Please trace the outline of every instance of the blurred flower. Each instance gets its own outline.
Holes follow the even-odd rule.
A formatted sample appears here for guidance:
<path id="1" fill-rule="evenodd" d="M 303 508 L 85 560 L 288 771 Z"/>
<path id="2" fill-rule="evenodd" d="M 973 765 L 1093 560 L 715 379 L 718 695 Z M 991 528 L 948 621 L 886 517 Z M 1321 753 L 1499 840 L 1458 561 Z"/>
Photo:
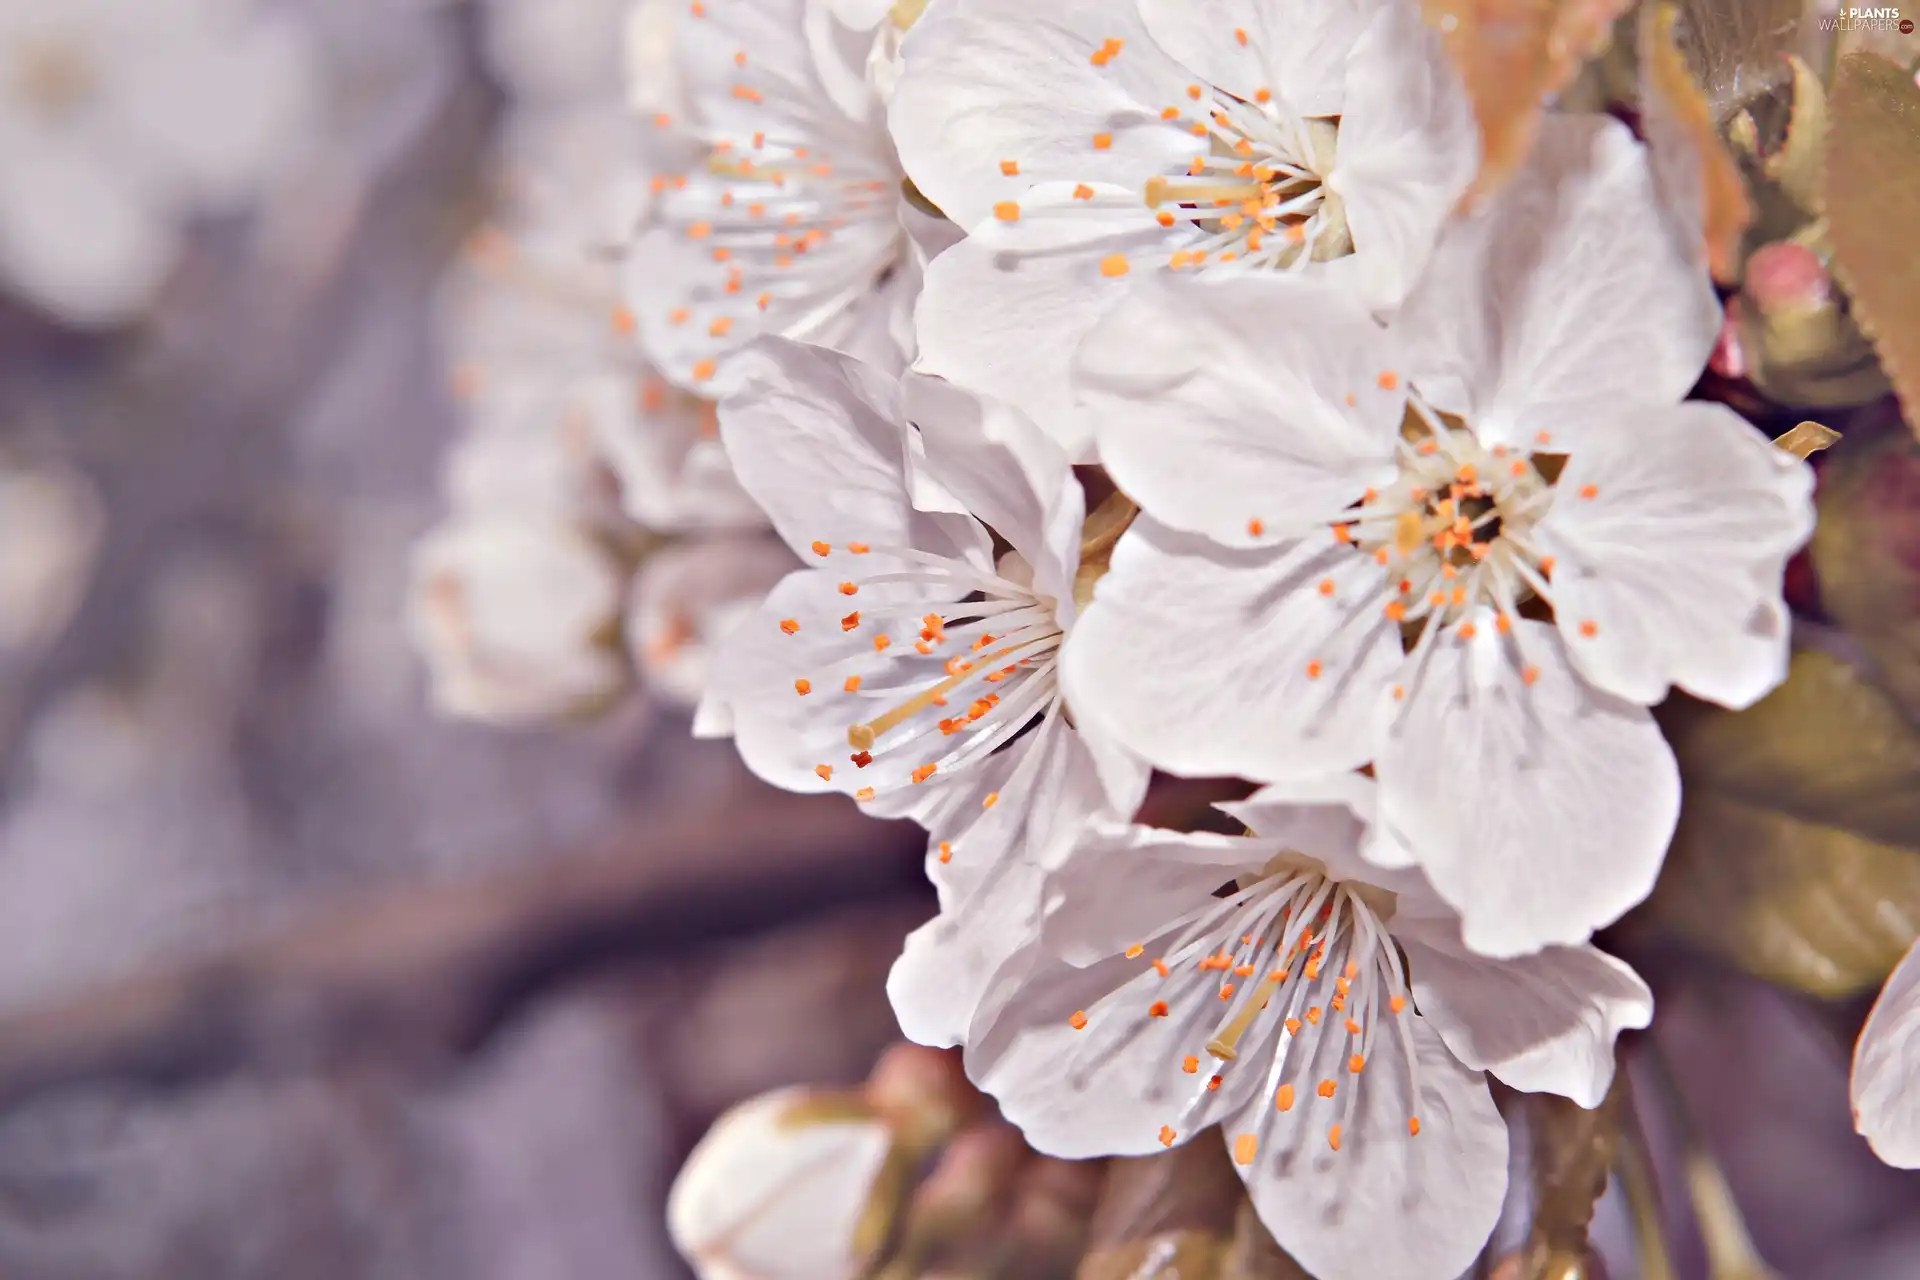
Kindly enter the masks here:
<path id="1" fill-rule="evenodd" d="M 1855 1125 L 1885 1162 L 1904 1168 L 1920 1168 L 1920 1033 L 1920 945 L 1905 957 L 1889 978 L 1859 1036 L 1855 1051 L 1851 1087 Z"/>
<path id="2" fill-rule="evenodd" d="M 742 1103 L 720 1119 L 696 1147 L 673 1186 L 667 1211 L 670 1234 L 702 1280 L 855 1280 L 883 1241 L 862 1228 L 895 1142 L 894 1131 L 873 1108 L 855 1097 L 817 1094 L 791 1087 Z"/>
<path id="3" fill-rule="evenodd" d="M 1219 1125 L 1262 1220 L 1282 1247 L 1321 1280 L 1413 1280 L 1461 1273 L 1484 1245 L 1501 1211 L 1508 1165 L 1507 1134 L 1482 1072 L 1523 1090 L 1559 1093 L 1592 1108 L 1611 1086 L 1617 1032 L 1651 1021 L 1652 995 L 1628 967 L 1588 946 L 1551 949 L 1513 964 L 1469 952 L 1457 917 L 1416 871 L 1383 871 L 1362 857 L 1363 846 L 1390 837 L 1371 825 L 1375 784 L 1352 774 L 1294 788 L 1271 788 L 1225 810 L 1257 834 L 1246 837 L 1187 835 L 1141 827 L 1104 827 L 1088 837 L 1055 872 L 1045 936 L 1053 958 L 983 1014 L 969 1034 L 968 1070 L 1039 1151 L 1063 1157 L 1148 1154 Z"/>
<path id="4" fill-rule="evenodd" d="M 616 643 L 626 581 L 616 561 L 585 534 L 562 523 L 502 516 L 465 518 L 439 528 L 416 546 L 408 623 L 432 671 L 434 700 L 446 712 L 506 724 L 584 714 L 605 705 L 625 687 L 629 671 Z"/>
<path id="5" fill-rule="evenodd" d="M 62 467 L 0 468 L 0 657 L 38 651 L 57 637 L 77 608 L 105 530 L 105 515 L 95 488 L 85 476 Z"/>
<path id="6" fill-rule="evenodd" d="M 243 211 L 296 153 L 315 115 L 318 73 L 310 34 L 296 21 L 243 0 L 100 0 L 84 4 L 0 0 L 0 271 L 27 297 L 73 325 L 108 325 L 127 319 L 150 300 L 174 265 L 190 218 Z"/>
<path id="7" fill-rule="evenodd" d="M 1085 499 L 1060 449 L 1017 413 L 936 381 L 911 375 L 901 383 L 835 353 L 769 338 L 753 355 L 740 390 L 723 404 L 722 432 L 740 480 L 808 568 L 788 576 L 725 646 L 710 702 L 725 705 L 742 757 L 761 777 L 790 790 L 846 792 L 886 813 L 913 817 L 931 832 L 928 869 L 942 895 L 942 915 L 912 938 L 889 986 L 908 1037 L 929 1044 L 954 1044 L 971 1018 L 973 1000 L 1011 953 L 990 921 L 1029 917 L 1039 906 L 1017 864 L 1046 862 L 1096 814 L 1130 815 L 1145 789 L 1145 769 L 1093 743 L 1066 720 L 1055 665 L 1075 621 Z M 995 558 L 995 536 L 1010 548 Z"/>
<path id="8" fill-rule="evenodd" d="M 1474 135 L 1468 102 L 1411 4 L 1227 3 L 1196 8 L 1187 0 L 1130 0 L 1037 7 L 1023 0 L 989 0 L 937 8 L 912 31 L 891 118 L 905 167 L 919 189 L 970 235 L 929 267 L 924 301 L 917 311 L 922 369 L 1005 396 L 1053 431 L 1079 462 L 1092 455 L 1093 423 L 1068 390 L 1067 364 L 1082 335 L 1142 278 L 1134 268 L 1189 269 L 1207 275 L 1258 268 L 1329 275 L 1381 308 L 1397 304 L 1411 286 L 1443 221 L 1473 175 Z"/>
<path id="9" fill-rule="evenodd" d="M 1788 641 L 1782 565 L 1812 530 L 1811 472 L 1724 406 L 1680 403 L 1718 334 L 1717 313 L 1705 276 L 1688 270 L 1655 219 L 1643 150 L 1617 122 L 1559 116 L 1546 120 L 1541 151 L 1480 217 L 1454 227 L 1395 321 L 1382 330 L 1353 297 L 1312 278 L 1163 283 L 1116 306 L 1082 347 L 1077 369 L 1107 467 L 1147 514 L 1123 538 L 1064 670 L 1076 712 L 1173 773 L 1275 780 L 1373 763 L 1382 784 L 1382 822 L 1408 837 L 1439 894 L 1463 913 L 1472 946 L 1501 957 L 1583 939 L 1647 896 L 1675 825 L 1680 779 L 1648 708 L 1676 685 L 1730 707 L 1751 704 L 1784 678 Z"/>
<path id="10" fill-rule="evenodd" d="M 776 541 L 762 537 L 717 536 L 662 547 L 649 556 L 637 575 L 631 593 L 626 629 L 628 647 L 649 689 L 684 707 L 697 706 L 711 683 L 716 648 L 756 610 L 769 591 L 794 567 L 793 555 Z"/>
<path id="11" fill-rule="evenodd" d="M 864 73 L 875 31 L 849 31 L 823 0 L 714 0 L 679 27 L 675 55 L 689 97 L 685 121 L 664 112 L 658 120 L 672 135 L 699 142 L 703 153 L 694 168 L 659 180 L 652 224 L 632 247 L 626 289 L 646 348 L 664 374 L 689 389 L 710 392 L 731 385 L 730 357 L 758 334 L 776 334 L 842 350 L 894 370 L 911 355 L 910 313 L 922 273 L 906 233 L 900 171 L 880 102 Z M 893 20 L 868 13 L 875 25 Z"/>

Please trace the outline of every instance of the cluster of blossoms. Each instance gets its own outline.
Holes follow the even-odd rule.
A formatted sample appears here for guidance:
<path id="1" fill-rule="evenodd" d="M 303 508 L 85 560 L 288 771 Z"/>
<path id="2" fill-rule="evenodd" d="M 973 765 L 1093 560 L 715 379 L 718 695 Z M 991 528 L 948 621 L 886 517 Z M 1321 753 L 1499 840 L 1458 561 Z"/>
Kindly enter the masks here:
<path id="1" fill-rule="evenodd" d="M 1596 1107 L 1611 1087 L 1616 1035 L 1652 1020 L 1645 983 L 1589 940 L 1650 893 L 1678 819 L 1681 778 L 1651 711 L 1673 688 L 1732 709 L 1751 705 L 1784 680 L 1791 637 L 1782 574 L 1813 528 L 1812 472 L 1725 406 L 1687 400 L 1723 324 L 1701 257 L 1658 196 L 1645 146 L 1611 117 L 1550 114 L 1530 161 L 1489 200 L 1463 208 L 1480 156 L 1466 94 L 1411 0 L 696 0 L 650 16 L 634 93 L 655 133 L 618 280 L 598 274 L 582 309 L 591 356 L 558 393 L 503 386 L 560 413 L 559 458 L 536 472 L 579 496 L 583 459 L 611 464 L 630 520 L 675 529 L 635 502 L 667 470 L 681 520 L 764 519 L 786 547 L 769 591 L 710 648 L 695 732 L 732 738 L 752 771 L 781 788 L 837 794 L 925 828 L 940 914 L 909 938 L 888 989 L 909 1038 L 963 1049 L 969 1075 L 1046 1155 L 1130 1155 L 1223 1138 L 1266 1227 L 1310 1272 L 1327 1280 L 1453 1277 L 1483 1249 L 1507 1191 L 1508 1137 L 1488 1080 Z M 1220 808 L 1243 835 L 1161 829 L 1135 822 L 1153 773 L 1246 781 L 1251 798 Z M 512 603 L 515 627 L 585 626 L 591 612 L 540 600 Z M 502 359 L 551 380 L 563 362 L 517 332 Z M 1898 1037 L 1914 1023 L 1911 977 L 1882 1006 Z M 577 391 L 608 377 L 624 389 L 596 416 Z M 679 408 L 717 422 L 717 442 L 672 426 Z M 1877 1092 L 1866 1055 L 1866 1109 L 1894 1110 L 1893 1084 Z"/>

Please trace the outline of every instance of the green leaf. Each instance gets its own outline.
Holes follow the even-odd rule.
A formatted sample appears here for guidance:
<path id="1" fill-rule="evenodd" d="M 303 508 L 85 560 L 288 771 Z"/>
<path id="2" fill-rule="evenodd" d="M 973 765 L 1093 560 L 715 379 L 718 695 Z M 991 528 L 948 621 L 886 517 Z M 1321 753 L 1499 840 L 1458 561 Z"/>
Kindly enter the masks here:
<path id="1" fill-rule="evenodd" d="M 1677 697 L 1662 717 L 1682 770 L 1686 794 L 1680 824 L 1662 876 L 1641 918 L 1761 977 L 1820 997 L 1843 997 L 1870 990 L 1882 981 L 1920 931 L 1920 737 L 1885 696 L 1851 666 L 1824 652 L 1797 653 L 1785 685 L 1747 711 L 1729 712 Z"/>

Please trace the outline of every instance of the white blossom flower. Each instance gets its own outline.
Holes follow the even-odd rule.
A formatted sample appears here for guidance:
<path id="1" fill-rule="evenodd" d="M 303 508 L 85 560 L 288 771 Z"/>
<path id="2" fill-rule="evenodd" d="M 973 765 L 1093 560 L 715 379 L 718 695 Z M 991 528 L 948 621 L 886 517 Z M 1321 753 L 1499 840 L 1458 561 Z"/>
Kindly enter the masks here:
<path id="1" fill-rule="evenodd" d="M 701 1280 L 851 1280 L 861 1274 L 874 1248 L 860 1229 L 897 1138 L 881 1115 L 848 1099 L 826 1112 L 802 1089 L 783 1089 L 742 1103 L 722 1117 L 695 1148 L 675 1181 L 667 1206 L 668 1231 Z"/>
<path id="2" fill-rule="evenodd" d="M 688 100 L 687 118 L 660 122 L 704 144 L 698 166 L 661 179 L 651 227 L 635 242 L 628 264 L 628 291 L 646 347 L 666 376 L 691 389 L 712 393 L 730 384 L 729 358 L 759 334 L 778 335 L 843 350 L 882 367 L 899 369 L 912 352 L 911 307 L 919 288 L 921 258 L 908 234 L 908 224 L 934 221 L 906 207 L 898 163 L 877 93 L 864 73 L 875 31 L 849 28 L 829 0 L 702 0 L 678 30 L 679 67 Z M 857 13 L 848 13 L 878 25 L 895 21 L 890 13 Z"/>
<path id="3" fill-rule="evenodd" d="M 938 1045 L 957 1041 L 980 988 L 1003 956 L 982 953 L 957 969 L 923 967 L 932 943 L 945 955 L 972 946 L 990 894 L 998 911 L 1036 911 L 1038 902 L 1014 892 L 1015 863 L 1043 863 L 1092 814 L 1130 815 L 1145 786 L 1145 770 L 1068 723 L 1055 672 L 1076 617 L 1085 523 L 1083 494 L 1061 451 L 1024 417 L 937 381 L 912 375 L 900 383 L 837 353 L 771 338 L 751 352 L 741 389 L 721 404 L 722 434 L 740 480 L 803 563 L 734 634 L 720 657 L 703 729 L 728 722 L 746 763 L 765 780 L 794 791 L 839 791 L 890 815 L 914 817 L 930 831 L 929 869 L 946 909 L 911 941 L 891 984 L 909 1038 Z M 902 1003 L 907 987 L 925 993 Z M 1009 548 L 996 558 L 995 535 Z"/>
<path id="4" fill-rule="evenodd" d="M 630 672 L 616 641 L 627 579 L 613 558 L 587 536 L 565 523 L 505 517 L 462 518 L 437 529 L 415 547 L 408 621 L 415 642 L 429 662 L 435 703 L 450 714 L 506 724 L 517 724 L 587 713 L 607 704 L 624 689 Z"/>
<path id="5" fill-rule="evenodd" d="M 1647 708 L 1674 686 L 1733 708 L 1751 704 L 1785 677 L 1788 619 L 1781 592 L 1784 562 L 1811 532 L 1810 471 L 1723 406 L 1681 402 L 1715 340 L 1717 311 L 1705 277 L 1689 271 L 1656 218 L 1642 149 L 1617 122 L 1560 116 L 1548 120 L 1535 161 L 1485 214 L 1453 229 L 1394 323 L 1382 329 L 1353 298 L 1311 278 L 1168 283 L 1121 304 L 1085 342 L 1077 369 L 1109 471 L 1147 513 L 1123 539 L 1066 666 L 1075 711 L 1172 772 L 1276 780 L 1373 763 L 1383 787 L 1382 821 L 1411 837 L 1435 889 L 1463 914 L 1469 943 L 1493 956 L 1583 940 L 1649 892 L 1677 817 L 1678 773 Z"/>
<path id="6" fill-rule="evenodd" d="M 297 23 L 255 4 L 218 0 L 91 0 L 87 3 L 0 0 L 0 218 L 0 272 L 28 298 L 75 325 L 106 325 L 126 319 L 149 301 L 172 269 L 191 217 L 242 212 L 290 159 L 315 108 L 317 65 L 306 34 Z"/>
<path id="7" fill-rule="evenodd" d="M 1258 834 L 1241 838 L 1109 825 L 1093 832 L 1053 873 L 1043 944 L 1051 957 L 1002 1001 L 984 1006 L 967 1039 L 967 1069 L 1040 1152 L 1067 1157 L 1146 1154 L 1220 1129 L 1262 1220 L 1281 1246 L 1320 1280 L 1424 1280 L 1463 1273 L 1487 1239 L 1502 1207 L 1508 1162 L 1507 1134 L 1482 1072 L 1521 1090 L 1556 1092 L 1592 1108 L 1609 1090 L 1617 1032 L 1649 1025 L 1652 996 L 1629 967 L 1588 946 L 1549 949 L 1519 962 L 1491 961 L 1464 946 L 1457 920 L 1416 871 L 1384 871 L 1360 857 L 1375 799 L 1368 779 L 1350 774 L 1222 807 Z"/>
<path id="8" fill-rule="evenodd" d="M 1040 6 L 1023 0 L 972 0 L 935 9 L 910 32 L 890 117 L 904 166 L 920 191 L 970 234 L 931 264 L 916 316 L 920 369 L 995 392 L 1030 413 L 1081 461 L 1092 447 L 1092 418 L 1073 403 L 1066 366 L 1082 335 L 1117 301 L 1165 269 L 1194 275 L 1324 273 L 1382 308 L 1396 304 L 1408 289 L 1446 216 L 1473 176 L 1476 139 L 1464 93 L 1412 6 L 1396 0 L 1065 0 Z"/>
<path id="9" fill-rule="evenodd" d="M 1900 1168 L 1920 1168 L 1920 1033 L 1920 945 L 1906 955 L 1888 979 L 1860 1033 L 1853 1058 L 1851 1090 L 1855 1126 L 1882 1160 Z"/>

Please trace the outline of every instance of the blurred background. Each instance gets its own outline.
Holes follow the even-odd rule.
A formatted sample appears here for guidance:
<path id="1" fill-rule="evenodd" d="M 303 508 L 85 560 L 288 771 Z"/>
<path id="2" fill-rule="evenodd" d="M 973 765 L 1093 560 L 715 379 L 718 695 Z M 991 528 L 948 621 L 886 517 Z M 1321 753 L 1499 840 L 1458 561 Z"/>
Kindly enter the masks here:
<path id="1" fill-rule="evenodd" d="M 685 1277 L 661 1218 L 678 1163 L 721 1110 L 771 1086 L 859 1082 L 895 1032 L 881 984 L 904 934 L 932 912 L 917 832 L 864 819 L 841 801 L 777 795 L 748 778 L 728 743 L 691 739 L 680 651 L 710 622 L 623 600 L 648 648 L 533 703 L 593 701 L 606 715 L 556 728 L 486 681 L 435 691 L 421 655 L 481 627 L 460 576 L 421 584 L 414 550 L 473 486 L 474 348 L 488 346 L 496 366 L 542 341 L 470 298 L 502 275 L 498 228 L 634 215 L 622 159 L 648 146 L 622 78 L 625 0 L 283 0 L 0 0 L 0 1274 L 10 1280 L 440 1280 Z M 1678 1133 L 1706 1134 L 1760 1249 L 1781 1274 L 1813 1280 L 1920 1276 L 1920 1184 L 1878 1164 L 1850 1128 L 1845 1079 L 1858 1007 L 1817 1004 L 1698 956 L 1664 951 L 1642 967 L 1657 989 L 1664 1078 L 1647 1089 L 1684 1107 L 1685 1121 L 1647 1120 L 1670 1186 L 1687 1180 Z M 202 32 L 182 85 L 149 84 L 141 55 L 184 31 Z M 1639 1275 L 1618 1196 L 1607 1198 L 1596 1229 L 1611 1275 Z M 87 164 L 63 152 L 80 113 L 125 82 L 130 104 L 86 135 Z M 148 164 L 155 140 L 117 126 L 155 120 L 196 144 L 171 173 Z M 1689 1210 L 1669 1221 L 1682 1276 L 1707 1275 Z M 453 703 L 540 725 L 463 724 L 435 713 Z M 590 347 L 621 317 L 590 304 Z"/>

